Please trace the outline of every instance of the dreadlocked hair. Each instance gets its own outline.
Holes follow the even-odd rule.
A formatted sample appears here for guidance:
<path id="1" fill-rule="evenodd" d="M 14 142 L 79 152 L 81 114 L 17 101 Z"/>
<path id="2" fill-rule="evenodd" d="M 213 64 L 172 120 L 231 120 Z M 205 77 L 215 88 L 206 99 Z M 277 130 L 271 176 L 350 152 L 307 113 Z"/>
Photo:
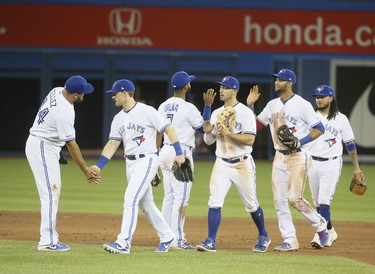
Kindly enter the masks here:
<path id="1" fill-rule="evenodd" d="M 336 101 L 334 97 L 332 101 L 330 104 L 329 112 L 327 118 L 329 120 L 334 119 L 336 115 L 337 115 L 339 111 L 337 102 Z"/>

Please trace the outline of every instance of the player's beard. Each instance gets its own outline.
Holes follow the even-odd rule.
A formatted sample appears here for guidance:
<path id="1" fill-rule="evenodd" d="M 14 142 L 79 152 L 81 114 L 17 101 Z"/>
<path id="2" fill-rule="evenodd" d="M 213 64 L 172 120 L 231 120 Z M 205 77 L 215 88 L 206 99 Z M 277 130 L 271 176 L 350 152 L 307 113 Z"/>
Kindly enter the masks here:
<path id="1" fill-rule="evenodd" d="M 82 96 L 78 96 L 75 102 L 73 102 L 77 104 L 78 103 L 82 103 L 83 101 L 83 94 Z"/>
<path id="2" fill-rule="evenodd" d="M 317 110 L 319 110 L 321 112 L 326 112 L 328 110 L 329 112 L 329 105 L 330 104 L 326 105 L 317 106 Z"/>

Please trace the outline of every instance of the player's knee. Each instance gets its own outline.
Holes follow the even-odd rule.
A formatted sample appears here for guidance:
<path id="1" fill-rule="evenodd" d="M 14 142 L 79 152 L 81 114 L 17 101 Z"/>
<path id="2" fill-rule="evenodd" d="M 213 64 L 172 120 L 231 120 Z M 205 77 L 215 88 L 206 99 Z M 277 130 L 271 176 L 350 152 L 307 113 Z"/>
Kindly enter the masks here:
<path id="1" fill-rule="evenodd" d="M 298 209 L 302 208 L 304 204 L 303 203 L 302 198 L 296 197 L 290 197 L 289 200 L 290 205 L 294 208 L 298 210 Z"/>
<path id="2" fill-rule="evenodd" d="M 288 200 L 284 199 L 278 199 L 280 200 L 275 199 L 274 202 L 274 206 L 276 209 L 277 210 L 281 208 L 284 208 L 289 206 L 288 204 Z"/>

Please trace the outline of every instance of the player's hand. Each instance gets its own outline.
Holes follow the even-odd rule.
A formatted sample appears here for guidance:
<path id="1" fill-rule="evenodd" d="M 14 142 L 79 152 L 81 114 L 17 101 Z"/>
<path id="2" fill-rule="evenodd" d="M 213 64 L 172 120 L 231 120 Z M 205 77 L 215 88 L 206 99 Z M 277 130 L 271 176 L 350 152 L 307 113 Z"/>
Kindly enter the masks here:
<path id="1" fill-rule="evenodd" d="M 211 133 L 214 127 L 211 123 L 210 125 L 210 121 L 205 121 L 203 125 L 203 128 L 204 132 L 208 134 Z"/>
<path id="2" fill-rule="evenodd" d="M 99 184 L 101 179 L 100 172 L 101 171 L 100 168 L 94 165 L 95 166 L 91 166 L 85 174 L 86 178 L 88 183 L 93 184 Z"/>
<path id="3" fill-rule="evenodd" d="M 223 137 L 229 135 L 232 131 L 221 124 L 220 123 L 217 127 L 216 132 L 218 136 Z"/>
<path id="4" fill-rule="evenodd" d="M 254 104 L 259 98 L 260 94 L 258 85 L 256 85 L 251 88 L 250 89 L 249 94 L 246 101 L 247 103 L 247 105 L 254 105 Z"/>
<path id="5" fill-rule="evenodd" d="M 177 166 L 181 166 L 181 164 L 185 162 L 185 156 L 183 155 L 179 155 L 175 157 L 174 162 L 175 162 L 179 165 Z"/>
<path id="6" fill-rule="evenodd" d="M 212 106 L 213 103 L 216 95 L 217 94 L 214 90 L 214 89 L 211 88 L 209 89 L 205 92 L 203 94 L 203 100 L 205 105 L 208 106 Z"/>

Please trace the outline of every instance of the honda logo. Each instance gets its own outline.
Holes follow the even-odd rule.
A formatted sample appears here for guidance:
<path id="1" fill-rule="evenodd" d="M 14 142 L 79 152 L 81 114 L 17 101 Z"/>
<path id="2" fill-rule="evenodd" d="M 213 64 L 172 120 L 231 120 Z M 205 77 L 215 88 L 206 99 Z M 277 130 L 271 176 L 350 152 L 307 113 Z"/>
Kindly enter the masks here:
<path id="1" fill-rule="evenodd" d="M 109 19 L 110 29 L 113 34 L 120 35 L 134 35 L 139 33 L 141 29 L 142 15 L 140 11 L 136 9 L 122 8 L 124 9 L 115 9 L 110 12 Z"/>

